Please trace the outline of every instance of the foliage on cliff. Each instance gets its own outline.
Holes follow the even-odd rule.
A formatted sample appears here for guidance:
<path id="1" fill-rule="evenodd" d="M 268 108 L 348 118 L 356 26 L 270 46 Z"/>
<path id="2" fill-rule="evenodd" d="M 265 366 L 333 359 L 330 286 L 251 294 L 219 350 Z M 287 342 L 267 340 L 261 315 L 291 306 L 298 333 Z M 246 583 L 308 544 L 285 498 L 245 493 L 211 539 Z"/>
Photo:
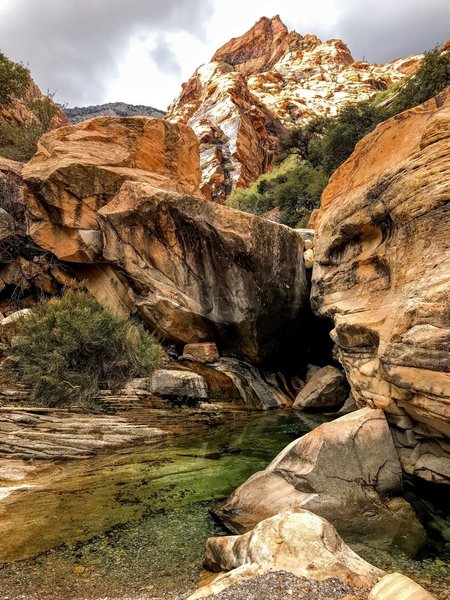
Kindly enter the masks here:
<path id="1" fill-rule="evenodd" d="M 10 60 L 0 52 L 0 155 L 12 160 L 23 161 L 28 161 L 35 153 L 38 141 L 43 134 L 51 129 L 54 118 L 60 113 L 61 107 L 53 101 L 53 95 L 41 96 L 39 91 L 33 83 L 28 68 Z"/>
<path id="2" fill-rule="evenodd" d="M 9 60 L 4 54 L 0 52 L 0 104 L 4 106 L 10 106 L 14 98 L 18 97 L 22 97 L 25 93 L 30 83 L 30 74 L 28 69 L 22 65 Z"/>
<path id="3" fill-rule="evenodd" d="M 153 336 L 146 332 L 141 325 L 136 324 L 125 318 L 114 315 L 98 304 L 96 300 L 82 291 L 67 291 L 63 297 L 42 301 L 24 321 L 19 335 L 14 338 L 11 354 L 17 365 L 19 379 L 24 384 L 32 388 L 37 403 L 50 407 L 82 403 L 92 406 L 100 388 L 116 389 L 130 378 L 150 375 L 159 364 L 161 355 L 160 348 Z"/>
<path id="4" fill-rule="evenodd" d="M 311 211 L 320 201 L 320 197 L 327 181 L 327 175 L 320 169 L 314 168 L 305 161 L 299 160 L 297 156 L 289 156 L 270 172 L 262 176 L 248 188 L 237 188 L 228 199 L 228 204 L 233 207 L 248 212 L 260 215 L 271 210 L 276 207 L 280 207 L 280 221 L 293 227 L 300 223 L 305 224 Z"/>
<path id="5" fill-rule="evenodd" d="M 335 118 L 317 117 L 302 127 L 293 129 L 280 143 L 279 164 L 269 173 L 262 176 L 247 189 L 237 188 L 228 199 L 228 204 L 245 211 L 257 214 L 262 214 L 276 207 L 280 207 L 280 222 L 293 226 L 305 226 L 310 212 L 320 204 L 320 196 L 330 176 L 352 153 L 357 143 L 380 123 L 435 96 L 450 84 L 450 52 L 436 49 L 427 53 L 420 67 L 414 75 L 406 79 L 403 85 L 397 86 L 389 93 L 383 92 L 383 102 L 378 102 L 376 97 L 372 102 L 362 102 L 346 105 Z"/>

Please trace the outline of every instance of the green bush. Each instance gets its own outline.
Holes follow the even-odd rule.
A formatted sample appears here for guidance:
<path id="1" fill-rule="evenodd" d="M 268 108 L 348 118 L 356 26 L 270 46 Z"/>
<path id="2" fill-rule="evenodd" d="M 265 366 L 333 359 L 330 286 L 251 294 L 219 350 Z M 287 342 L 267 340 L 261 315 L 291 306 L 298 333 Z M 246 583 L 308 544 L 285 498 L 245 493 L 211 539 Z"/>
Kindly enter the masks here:
<path id="1" fill-rule="evenodd" d="M 383 110 L 367 102 L 360 102 L 355 104 L 350 104 L 342 109 L 334 120 L 329 123 L 322 138 L 318 140 L 313 140 L 313 147 L 309 152 L 314 155 L 315 166 L 320 166 L 330 176 L 352 153 L 357 143 L 387 117 Z"/>
<path id="2" fill-rule="evenodd" d="M 42 125 L 37 123 L 29 124 L 24 123 L 20 124 L 0 123 L 0 155 L 11 160 L 26 162 L 32 158 L 36 151 L 37 144 L 41 136 L 46 132 Z"/>
<path id="3" fill-rule="evenodd" d="M 306 222 L 312 210 L 319 206 L 321 194 L 327 182 L 327 177 L 321 169 L 316 169 L 297 156 L 291 155 L 278 165 L 270 172 L 262 176 L 252 185 L 248 189 L 238 188 L 230 196 L 227 203 L 235 208 L 256 214 L 262 214 L 276 207 L 280 208 L 280 222 L 294 227 L 301 221 Z"/>
<path id="4" fill-rule="evenodd" d="M 450 52 L 441 53 L 437 48 L 426 53 L 425 57 L 416 73 L 407 79 L 398 92 L 388 109 L 390 117 L 422 103 L 435 96 L 450 84 Z"/>
<path id="5" fill-rule="evenodd" d="M 31 82 L 29 70 L 27 68 L 20 64 L 15 63 L 6 58 L 6 56 L 0 52 L 0 103 L 4 106 L 10 106 L 15 97 L 22 98 Z"/>
<path id="6" fill-rule="evenodd" d="M 14 338 L 11 353 L 17 366 L 19 381 L 32 388 L 35 401 L 39 404 L 52 407 L 70 405 L 74 403 L 95 406 L 95 397 L 100 389 L 116 389 L 130 378 L 150 375 L 159 364 L 161 357 L 161 350 L 154 337 L 146 332 L 143 327 L 125 318 L 114 315 L 98 304 L 96 300 L 83 291 L 67 291 L 62 298 L 41 301 L 33 310 L 32 314 L 24 319 L 19 335 Z"/>

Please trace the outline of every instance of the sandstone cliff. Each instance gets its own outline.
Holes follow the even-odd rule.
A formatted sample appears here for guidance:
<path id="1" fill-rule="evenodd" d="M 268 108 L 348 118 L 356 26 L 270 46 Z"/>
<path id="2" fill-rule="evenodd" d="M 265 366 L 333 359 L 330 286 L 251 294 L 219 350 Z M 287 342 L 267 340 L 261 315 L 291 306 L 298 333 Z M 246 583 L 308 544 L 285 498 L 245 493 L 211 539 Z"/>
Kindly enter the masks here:
<path id="1" fill-rule="evenodd" d="M 334 319 L 333 338 L 356 400 L 384 410 L 393 427 L 405 471 L 435 482 L 450 482 L 450 369 L 449 356 L 450 334 L 449 301 L 450 245 L 449 238 L 450 158 L 450 87 L 440 95 L 424 104 L 384 122 L 358 144 L 353 154 L 332 177 L 323 195 L 316 238 L 312 299 L 315 310 Z"/>
<path id="2" fill-rule="evenodd" d="M 168 118 L 173 121 L 187 123 L 193 127 L 200 141 L 203 192 L 209 198 L 222 202 L 234 185 L 246 186 L 269 168 L 276 150 L 279 136 L 289 128 L 303 123 L 315 116 L 334 116 L 340 108 L 350 101 L 366 100 L 415 71 L 420 61 L 420 56 L 396 60 L 384 65 L 376 65 L 354 60 L 347 46 L 340 40 L 322 41 L 314 35 L 300 35 L 294 31 L 289 32 L 278 16 L 271 19 L 264 17 L 242 36 L 231 40 L 215 53 L 210 63 L 199 67 L 188 82 L 184 84 L 180 95 L 169 108 Z"/>
<path id="3" fill-rule="evenodd" d="M 260 362 L 289 353 L 291 342 L 297 339 L 303 327 L 308 291 L 303 260 L 303 241 L 299 233 L 286 227 L 206 201 L 199 192 L 200 175 L 198 145 L 194 132 L 188 126 L 145 117 L 121 118 L 102 117 L 49 132 L 41 139 L 37 154 L 24 168 L 22 174 L 26 184 L 25 200 L 29 218 L 29 232 L 35 242 L 46 251 L 72 266 L 78 277 L 99 300 L 113 306 L 115 310 L 137 312 L 147 324 L 163 338 L 178 343 L 215 341 L 222 352 Z"/>

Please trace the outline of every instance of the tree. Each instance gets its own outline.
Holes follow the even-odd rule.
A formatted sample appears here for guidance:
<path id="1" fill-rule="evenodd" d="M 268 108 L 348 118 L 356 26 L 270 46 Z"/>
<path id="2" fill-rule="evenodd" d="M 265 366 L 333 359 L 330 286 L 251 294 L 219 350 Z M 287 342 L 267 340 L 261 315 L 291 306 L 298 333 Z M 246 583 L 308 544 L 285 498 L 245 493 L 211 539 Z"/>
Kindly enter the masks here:
<path id="1" fill-rule="evenodd" d="M 6 58 L 4 54 L 0 52 L 0 104 L 7 107 L 11 105 L 14 98 L 16 97 L 20 98 L 23 97 L 30 84 L 31 80 L 29 71 L 25 66 L 13 62 Z"/>
<path id="2" fill-rule="evenodd" d="M 391 116 L 420 104 L 435 96 L 450 84 L 450 51 L 444 52 L 437 49 L 427 52 L 419 68 L 415 74 L 407 79 L 400 89 L 396 96 L 388 109 L 390 117 Z"/>

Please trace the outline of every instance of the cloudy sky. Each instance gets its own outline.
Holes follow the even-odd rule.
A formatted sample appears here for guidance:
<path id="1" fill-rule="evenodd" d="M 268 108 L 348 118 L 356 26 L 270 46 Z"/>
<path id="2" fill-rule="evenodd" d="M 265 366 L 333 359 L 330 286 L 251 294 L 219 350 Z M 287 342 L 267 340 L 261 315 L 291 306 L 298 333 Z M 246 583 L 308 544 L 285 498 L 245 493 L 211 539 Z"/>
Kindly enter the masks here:
<path id="1" fill-rule="evenodd" d="M 44 92 L 54 91 L 58 100 L 71 106 L 117 101 L 149 105 L 164 109 L 179 92 L 181 82 L 187 80 L 197 66 L 208 61 L 216 49 L 231 38 L 242 34 L 262 16 L 280 15 L 286 24 L 300 33 L 314 33 L 323 39 L 342 38 L 349 46 L 355 58 L 379 62 L 428 49 L 450 38 L 450 0 L 131 0 L 0 0 L 0 50 L 12 59 L 28 64 L 35 80 Z"/>

